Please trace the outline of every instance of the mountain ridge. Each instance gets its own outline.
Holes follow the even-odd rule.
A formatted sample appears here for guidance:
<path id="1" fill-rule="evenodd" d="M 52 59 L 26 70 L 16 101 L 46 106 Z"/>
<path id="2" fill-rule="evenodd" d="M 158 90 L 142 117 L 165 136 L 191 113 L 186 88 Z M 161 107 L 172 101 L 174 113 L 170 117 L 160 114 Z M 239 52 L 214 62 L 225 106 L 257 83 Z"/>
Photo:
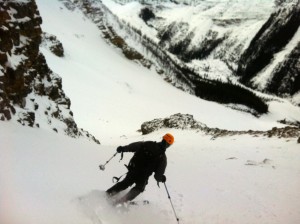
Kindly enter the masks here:
<path id="1" fill-rule="evenodd" d="M 102 2 L 124 22 L 136 28 L 146 36 L 158 44 L 167 52 L 181 60 L 197 73 L 210 79 L 219 79 L 226 82 L 226 79 L 235 81 L 239 80 L 250 88 L 289 99 L 299 106 L 298 97 L 300 88 L 298 82 L 299 60 L 294 61 L 297 56 L 297 42 L 293 47 L 293 53 L 280 61 L 269 77 L 274 77 L 269 84 L 262 88 L 258 88 L 246 77 L 245 69 L 254 70 L 252 77 L 257 76 L 259 71 L 272 62 L 275 54 L 283 49 L 290 41 L 299 27 L 299 7 L 298 0 L 293 0 L 286 2 L 272 1 L 244 3 L 240 1 L 233 1 L 229 3 L 215 1 L 211 2 L 202 1 L 193 6 L 181 4 L 161 3 L 148 3 L 144 5 L 133 1 L 125 2 L 120 7 L 107 0 Z M 152 18 L 143 23 L 138 13 L 147 8 L 153 13 Z M 267 41 L 258 39 L 264 29 Z M 222 62 L 223 72 L 216 74 L 215 70 L 219 67 Z M 264 53 L 270 51 L 267 61 L 263 62 L 265 56 Z M 288 74 L 287 78 L 282 77 L 282 70 Z M 256 77 L 256 82 L 266 82 L 260 78 Z M 250 57 L 248 52 L 252 52 L 255 57 Z M 278 44 L 277 50 L 271 50 Z M 259 70 L 254 68 L 261 64 Z M 202 21 L 197 23 L 196 18 Z M 293 91 L 288 91 L 291 86 Z M 287 84 L 281 84 L 284 80 Z M 277 34 L 281 35 L 279 40 Z"/>

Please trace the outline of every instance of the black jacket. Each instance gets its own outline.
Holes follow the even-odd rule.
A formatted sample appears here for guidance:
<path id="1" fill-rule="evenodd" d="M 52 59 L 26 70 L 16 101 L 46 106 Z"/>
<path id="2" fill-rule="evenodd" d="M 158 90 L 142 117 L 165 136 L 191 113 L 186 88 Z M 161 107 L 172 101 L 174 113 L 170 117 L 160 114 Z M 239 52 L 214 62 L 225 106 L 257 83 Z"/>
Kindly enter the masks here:
<path id="1" fill-rule="evenodd" d="M 157 181 L 161 181 L 165 171 L 167 164 L 167 158 L 165 153 L 166 149 L 164 142 L 158 142 L 148 141 L 146 142 L 136 142 L 123 147 L 122 148 L 122 152 L 134 152 L 134 155 L 130 161 L 128 167 L 129 172 L 135 172 L 138 176 L 142 176 L 149 177 L 154 171 L 155 175 L 154 176 Z"/>

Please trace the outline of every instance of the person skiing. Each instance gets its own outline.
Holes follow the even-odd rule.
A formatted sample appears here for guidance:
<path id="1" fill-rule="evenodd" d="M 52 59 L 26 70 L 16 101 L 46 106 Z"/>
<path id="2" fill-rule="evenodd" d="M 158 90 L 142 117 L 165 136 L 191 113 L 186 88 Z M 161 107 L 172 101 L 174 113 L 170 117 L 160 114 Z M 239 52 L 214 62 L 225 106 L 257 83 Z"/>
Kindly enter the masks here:
<path id="1" fill-rule="evenodd" d="M 163 137 L 161 142 L 148 141 L 144 142 L 138 142 L 132 143 L 126 146 L 120 146 L 116 149 L 118 153 L 129 152 L 133 152 L 134 154 L 129 163 L 127 167 L 128 168 L 128 172 L 123 180 L 117 183 L 107 190 L 106 192 L 109 198 L 115 195 L 131 186 L 134 184 L 136 185 L 124 196 L 118 200 L 116 200 L 114 204 L 120 204 L 125 203 L 132 200 L 137 197 L 140 193 L 144 191 L 147 184 L 149 178 L 154 171 L 154 177 L 157 182 L 166 182 L 166 176 L 164 175 L 167 164 L 167 158 L 165 152 L 168 147 L 174 143 L 174 136 L 168 133 L 163 136 Z"/>

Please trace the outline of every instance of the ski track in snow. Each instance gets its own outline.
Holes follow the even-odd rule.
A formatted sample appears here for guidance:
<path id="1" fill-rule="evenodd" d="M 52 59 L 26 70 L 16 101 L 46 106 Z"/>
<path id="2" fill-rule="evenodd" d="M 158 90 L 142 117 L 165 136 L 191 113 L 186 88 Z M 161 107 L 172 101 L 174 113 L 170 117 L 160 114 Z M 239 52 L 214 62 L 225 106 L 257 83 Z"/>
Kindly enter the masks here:
<path id="1" fill-rule="evenodd" d="M 91 220 L 93 224 L 119 223 L 128 223 L 128 220 L 134 220 L 135 223 L 140 223 L 149 224 L 153 223 L 153 218 L 154 216 L 159 223 L 166 224 L 170 222 L 168 219 L 168 211 L 160 210 L 160 206 L 151 203 L 148 205 L 131 205 L 114 206 L 106 199 L 104 191 L 97 190 L 93 190 L 87 194 L 79 197 L 73 201 L 77 204 L 79 209 L 87 218 Z"/>

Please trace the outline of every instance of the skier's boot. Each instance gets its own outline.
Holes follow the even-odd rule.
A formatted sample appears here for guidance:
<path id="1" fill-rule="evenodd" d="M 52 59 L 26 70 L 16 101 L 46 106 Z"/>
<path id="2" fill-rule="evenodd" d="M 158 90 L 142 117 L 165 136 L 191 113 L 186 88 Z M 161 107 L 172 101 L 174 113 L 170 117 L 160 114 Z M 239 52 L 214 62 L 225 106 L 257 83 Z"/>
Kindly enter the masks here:
<path id="1" fill-rule="evenodd" d="M 141 192 L 139 189 L 134 187 L 135 188 L 133 188 L 124 196 L 115 202 L 115 205 L 123 204 L 127 203 L 127 202 L 132 200 L 138 196 Z"/>

